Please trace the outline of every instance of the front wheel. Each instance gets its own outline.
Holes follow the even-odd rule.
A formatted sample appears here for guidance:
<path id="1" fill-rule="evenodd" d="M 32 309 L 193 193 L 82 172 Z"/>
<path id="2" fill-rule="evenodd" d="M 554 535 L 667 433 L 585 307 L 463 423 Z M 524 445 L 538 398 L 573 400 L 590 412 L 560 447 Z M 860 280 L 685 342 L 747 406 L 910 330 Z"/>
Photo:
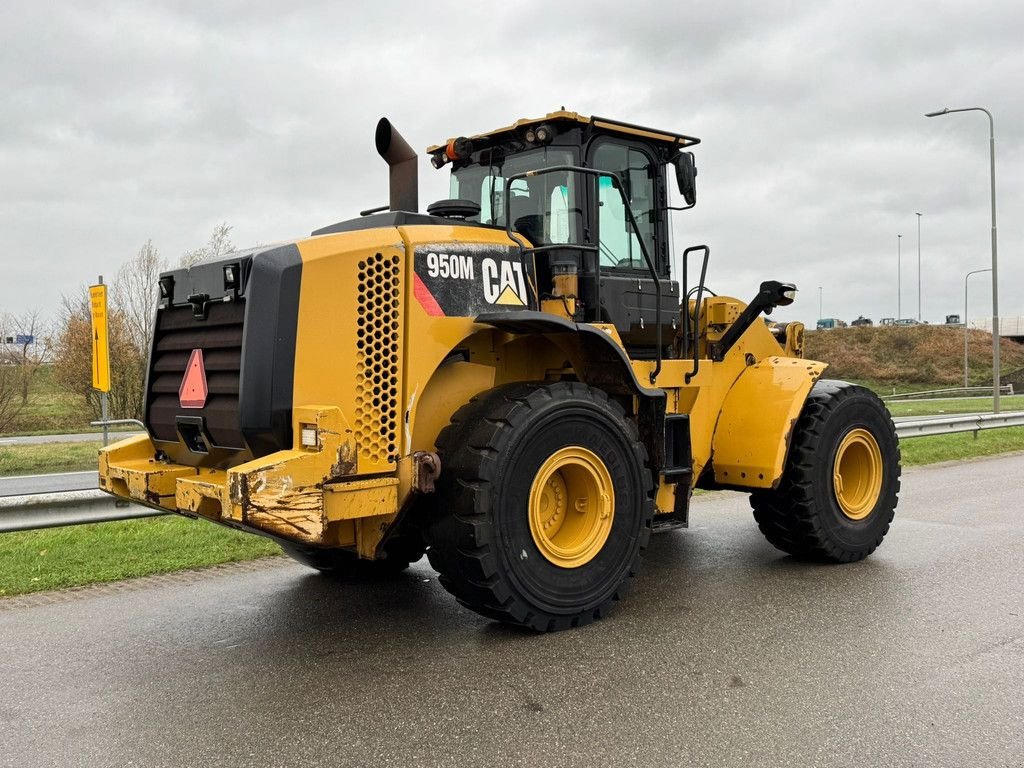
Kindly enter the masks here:
<path id="1" fill-rule="evenodd" d="M 894 515 L 900 483 L 900 452 L 895 427 L 885 404 L 869 389 L 843 382 L 823 380 L 815 383 L 794 430 L 782 481 L 777 489 L 752 493 L 750 499 L 756 521 L 770 544 L 798 558 L 834 562 L 850 562 L 862 559 L 876 550 L 888 531 Z"/>
<path id="2" fill-rule="evenodd" d="M 623 593 L 629 579 L 636 573 L 649 538 L 653 511 L 651 496 L 652 479 L 635 425 L 604 392 L 575 382 L 547 384 L 524 383 L 503 386 L 482 395 L 458 411 L 436 440 L 443 467 L 436 494 L 437 508 L 430 523 L 428 558 L 441 575 L 441 583 L 464 605 L 488 617 L 542 631 L 558 630 L 585 624 L 603 616 Z"/>

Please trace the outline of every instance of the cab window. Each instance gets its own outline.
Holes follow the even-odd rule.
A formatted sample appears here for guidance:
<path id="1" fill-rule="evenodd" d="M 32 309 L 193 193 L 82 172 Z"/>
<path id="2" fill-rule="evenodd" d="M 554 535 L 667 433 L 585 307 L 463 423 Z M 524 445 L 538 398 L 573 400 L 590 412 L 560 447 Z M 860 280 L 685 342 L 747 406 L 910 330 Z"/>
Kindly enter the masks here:
<path id="1" fill-rule="evenodd" d="M 649 254 L 654 257 L 654 237 L 656 217 L 655 204 L 655 177 L 652 160 L 641 150 L 607 140 L 598 145 L 593 152 L 591 164 L 594 168 L 615 173 L 622 182 L 640 234 Z M 598 181 L 598 223 L 600 262 L 603 269 L 646 269 L 640 242 L 626 212 L 622 196 L 609 177 L 600 177 Z"/>
<path id="2" fill-rule="evenodd" d="M 558 165 L 574 165 L 574 156 L 571 150 L 550 147 L 508 156 L 496 163 L 463 167 L 451 173 L 450 197 L 472 200 L 481 206 L 480 215 L 470 219 L 485 224 L 504 227 L 509 213 L 514 230 L 525 235 L 534 246 L 580 242 L 582 229 L 582 207 L 577 200 L 579 182 L 576 174 L 565 172 L 542 174 L 513 181 L 509 189 L 509 200 L 504 200 L 506 177 L 525 172 Z"/>

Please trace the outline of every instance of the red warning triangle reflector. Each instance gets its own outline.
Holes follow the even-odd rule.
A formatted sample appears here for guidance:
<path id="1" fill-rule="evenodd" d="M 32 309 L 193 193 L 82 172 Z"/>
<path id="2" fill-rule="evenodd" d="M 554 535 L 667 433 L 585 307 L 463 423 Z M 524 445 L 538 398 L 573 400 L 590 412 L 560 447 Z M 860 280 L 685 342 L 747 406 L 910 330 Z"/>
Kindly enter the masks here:
<path id="1" fill-rule="evenodd" d="M 208 389 L 202 350 L 193 348 L 179 391 L 179 403 L 182 408 L 203 408 L 207 399 Z"/>

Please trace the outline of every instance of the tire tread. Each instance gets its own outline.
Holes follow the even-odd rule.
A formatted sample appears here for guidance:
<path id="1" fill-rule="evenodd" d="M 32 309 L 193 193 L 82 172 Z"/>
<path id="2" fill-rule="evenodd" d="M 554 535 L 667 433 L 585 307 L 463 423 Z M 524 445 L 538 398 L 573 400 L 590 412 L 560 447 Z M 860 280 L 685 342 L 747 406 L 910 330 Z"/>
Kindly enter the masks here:
<path id="1" fill-rule="evenodd" d="M 872 398 L 884 411 L 885 406 L 875 394 L 863 387 L 840 381 L 822 380 L 815 384 L 794 429 L 793 439 L 782 481 L 777 489 L 750 493 L 750 501 L 754 516 L 763 535 L 773 546 L 800 559 L 827 562 L 852 562 L 867 557 L 878 547 L 889 530 L 894 514 L 899 483 L 899 450 L 895 427 L 889 417 L 889 428 L 896 445 L 896 479 L 891 501 L 887 500 L 886 521 L 867 545 L 853 550 L 842 547 L 828 534 L 822 523 L 821 512 L 815 499 L 813 474 L 821 448 L 822 433 L 829 416 L 844 402 L 854 397 Z"/>
<path id="2" fill-rule="evenodd" d="M 578 382 L 543 383 L 527 382 L 503 385 L 478 396 L 457 410 L 435 442 L 445 471 L 463 491 L 449 495 L 453 508 L 433 511 L 428 525 L 430 545 L 426 553 L 433 568 L 441 574 L 440 582 L 463 605 L 489 618 L 539 631 L 553 631 L 589 623 L 605 615 L 624 590 L 621 584 L 601 605 L 574 615 L 550 615 L 532 608 L 510 588 L 501 573 L 488 516 L 490 501 L 489 492 L 497 470 L 497 460 L 514 436 L 518 427 L 528 420 L 529 412 L 554 400 L 592 399 L 608 410 L 621 425 L 639 462 L 644 504 L 643 525 L 636 554 L 627 570 L 626 582 L 637 573 L 649 538 L 653 514 L 652 483 L 646 450 L 640 442 L 635 424 L 625 414 L 621 406 L 601 391 Z"/>

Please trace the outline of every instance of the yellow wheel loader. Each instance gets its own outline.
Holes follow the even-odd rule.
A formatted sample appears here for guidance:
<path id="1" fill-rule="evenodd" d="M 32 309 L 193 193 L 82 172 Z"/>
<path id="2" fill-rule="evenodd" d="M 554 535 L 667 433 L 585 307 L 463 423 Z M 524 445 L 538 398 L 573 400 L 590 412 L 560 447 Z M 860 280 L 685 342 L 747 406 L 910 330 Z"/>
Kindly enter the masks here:
<path id="1" fill-rule="evenodd" d="M 725 489 L 749 493 L 756 521 L 772 545 L 798 558 L 845 563 L 870 555 L 888 531 L 899 492 L 899 448 L 893 424 L 880 400 L 862 387 L 820 379 L 826 364 L 802 359 L 802 325 L 769 323 L 766 314 L 793 301 L 795 286 L 767 280 L 749 302 L 714 293 L 706 283 L 710 249 L 700 244 L 673 256 L 668 214 L 696 203 L 694 137 L 562 110 L 486 133 L 445 141 L 426 150 L 435 169 L 450 169 L 450 197 L 418 213 L 417 156 L 385 118 L 377 126 L 375 146 L 390 167 L 390 204 L 314 232 L 308 239 L 240 252 L 161 275 L 145 395 L 146 433 L 100 451 L 100 486 L 121 498 L 274 538 L 297 561 L 341 576 L 400 570 L 426 553 L 446 589 L 468 608 L 495 619 L 547 632 L 585 624 L 607 613 L 636 573 L 652 532 L 686 527 L 694 488 Z M 669 186 L 676 186 L 684 204 L 673 206 Z"/>

